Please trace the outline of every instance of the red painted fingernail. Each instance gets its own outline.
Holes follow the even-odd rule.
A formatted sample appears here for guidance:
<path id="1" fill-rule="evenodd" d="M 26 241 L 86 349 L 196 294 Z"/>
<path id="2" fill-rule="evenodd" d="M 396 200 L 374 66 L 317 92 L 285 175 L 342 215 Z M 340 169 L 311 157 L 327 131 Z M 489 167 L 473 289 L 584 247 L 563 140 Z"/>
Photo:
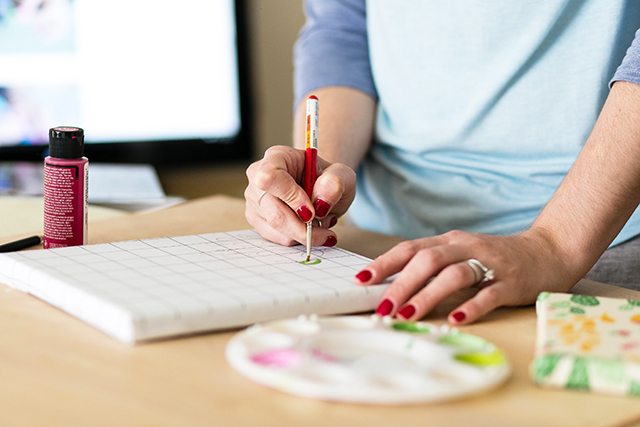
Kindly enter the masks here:
<path id="1" fill-rule="evenodd" d="M 456 322 L 461 322 L 465 320 L 466 316 L 467 315 L 463 312 L 461 311 L 457 311 L 452 314 L 452 316 Z"/>
<path id="2" fill-rule="evenodd" d="M 381 316 L 385 316 L 390 314 L 393 309 L 393 302 L 387 298 L 386 298 L 379 304 L 376 310 L 376 314 Z M 363 270 L 366 271 L 368 270 Z"/>
<path id="3" fill-rule="evenodd" d="M 416 310 L 415 306 L 411 304 L 408 304 L 400 309 L 398 313 L 398 315 L 404 318 L 405 319 L 409 319 L 415 314 Z"/>
<path id="4" fill-rule="evenodd" d="M 361 282 L 364 283 L 368 281 L 372 278 L 372 274 L 371 271 L 365 269 L 356 274 L 355 277 L 357 279 Z"/>
<path id="5" fill-rule="evenodd" d="M 336 245 L 337 243 L 337 239 L 335 236 L 331 235 L 329 236 L 328 236 L 323 245 L 324 246 L 328 247 L 332 247 Z"/>
<path id="6" fill-rule="evenodd" d="M 302 205 L 302 206 L 298 208 L 296 212 L 297 214 L 300 218 L 305 223 L 310 221 L 312 217 L 312 213 L 310 209 L 305 205 Z"/>
<path id="7" fill-rule="evenodd" d="M 316 216 L 319 217 L 323 217 L 327 215 L 331 207 L 328 203 L 321 199 L 317 199 L 314 204 L 314 207 L 316 212 Z"/>
<path id="8" fill-rule="evenodd" d="M 338 221 L 337 217 L 336 216 L 332 216 L 330 220 L 329 227 L 330 228 L 336 225 Z"/>

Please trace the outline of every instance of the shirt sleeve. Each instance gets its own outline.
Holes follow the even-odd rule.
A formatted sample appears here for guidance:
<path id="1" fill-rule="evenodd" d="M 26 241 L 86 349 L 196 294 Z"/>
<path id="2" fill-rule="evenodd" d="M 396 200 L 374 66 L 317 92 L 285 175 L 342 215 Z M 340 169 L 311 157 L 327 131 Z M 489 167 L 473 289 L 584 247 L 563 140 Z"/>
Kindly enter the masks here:
<path id="1" fill-rule="evenodd" d="M 628 49 L 625 56 L 622 61 L 622 62 L 615 72 L 613 77 L 609 83 L 609 88 L 617 81 L 625 81 L 640 84 L 640 29 L 636 33 L 631 45 Z"/>
<path id="2" fill-rule="evenodd" d="M 294 47 L 294 108 L 308 94 L 318 88 L 330 86 L 345 86 L 355 88 L 377 99 L 377 97 L 370 66 L 367 33 L 365 0 L 305 0 L 306 21 Z"/>

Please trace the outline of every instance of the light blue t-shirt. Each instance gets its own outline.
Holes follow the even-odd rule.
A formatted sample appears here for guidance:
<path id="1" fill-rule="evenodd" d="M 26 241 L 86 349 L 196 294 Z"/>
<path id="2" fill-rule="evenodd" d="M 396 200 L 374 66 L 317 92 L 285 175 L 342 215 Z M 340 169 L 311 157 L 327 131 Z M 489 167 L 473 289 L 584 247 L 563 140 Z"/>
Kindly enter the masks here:
<path id="1" fill-rule="evenodd" d="M 457 229 L 494 234 L 511 234 L 529 227 L 575 160 L 587 138 L 608 93 L 607 84 L 620 64 L 640 22 L 640 2 L 619 0 L 549 1 L 476 0 L 456 1 L 443 0 L 345 1 L 306 1 L 308 20 L 296 48 L 296 93 L 298 97 L 320 86 L 345 85 L 360 89 L 378 99 L 375 141 L 358 171 L 356 199 L 350 211 L 357 226 L 414 239 Z M 640 234 L 640 215 L 637 211 L 613 244 Z M 309 65 L 312 51 L 316 69 Z"/>

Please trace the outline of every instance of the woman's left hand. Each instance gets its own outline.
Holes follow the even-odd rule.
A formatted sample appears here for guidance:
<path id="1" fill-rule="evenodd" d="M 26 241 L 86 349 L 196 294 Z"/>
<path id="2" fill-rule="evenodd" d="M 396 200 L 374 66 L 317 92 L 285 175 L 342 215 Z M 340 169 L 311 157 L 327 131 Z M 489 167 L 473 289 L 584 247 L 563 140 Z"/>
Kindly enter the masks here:
<path id="1" fill-rule="evenodd" d="M 471 323 L 497 307 L 532 304 L 540 291 L 568 291 L 582 276 L 582 272 L 562 256 L 542 230 L 531 230 L 512 236 L 493 236 L 457 231 L 453 231 L 437 236 L 402 242 L 380 256 L 356 275 L 356 282 L 362 284 L 376 284 L 399 272 L 385 293 L 376 311 L 380 315 L 391 315 L 403 319 L 420 319 L 451 294 L 459 290 L 477 285 L 480 289 L 474 296 L 449 313 L 449 322 L 457 324 Z"/>

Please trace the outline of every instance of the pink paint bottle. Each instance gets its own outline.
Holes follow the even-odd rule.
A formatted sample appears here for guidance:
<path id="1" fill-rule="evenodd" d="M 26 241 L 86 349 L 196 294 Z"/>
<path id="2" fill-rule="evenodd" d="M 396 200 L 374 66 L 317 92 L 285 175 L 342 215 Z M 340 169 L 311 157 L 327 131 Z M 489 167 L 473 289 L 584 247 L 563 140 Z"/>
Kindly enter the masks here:
<path id="1" fill-rule="evenodd" d="M 43 245 L 45 249 L 52 248 L 87 244 L 87 225 L 88 159 L 84 156 L 84 134 L 83 129 L 75 127 L 56 127 L 49 130 L 49 156 L 44 159 L 44 214 Z"/>

